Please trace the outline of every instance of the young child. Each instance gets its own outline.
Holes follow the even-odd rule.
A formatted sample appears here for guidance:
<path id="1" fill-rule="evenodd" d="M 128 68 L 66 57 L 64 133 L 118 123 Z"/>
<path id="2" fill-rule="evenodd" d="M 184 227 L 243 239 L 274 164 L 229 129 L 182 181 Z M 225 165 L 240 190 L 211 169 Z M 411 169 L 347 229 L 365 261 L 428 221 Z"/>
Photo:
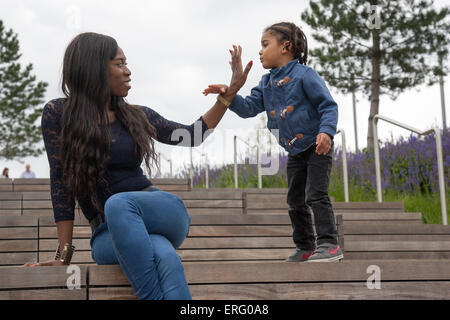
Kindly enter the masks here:
<path id="1" fill-rule="evenodd" d="M 293 262 L 308 261 L 315 262 L 343 260 L 343 253 L 337 242 L 337 233 L 333 209 L 328 194 L 334 142 L 338 117 L 338 108 L 324 82 L 316 71 L 306 65 L 308 52 L 306 36 L 294 23 L 282 22 L 273 25 L 265 29 L 261 41 L 262 48 L 259 53 L 263 68 L 270 69 L 270 73 L 264 75 L 258 86 L 251 90 L 251 95 L 244 98 L 237 94 L 231 102 L 221 98 L 219 100 L 242 118 L 253 117 L 266 110 L 268 120 L 267 125 L 269 130 L 279 129 L 279 144 L 289 153 L 287 166 L 288 188 L 287 199 L 289 215 L 293 226 L 293 240 L 296 246 L 296 252 L 285 261 Z M 210 85 L 203 94 L 215 93 L 224 94 L 228 89 L 227 85 Z M 311 215 L 309 208 L 313 210 L 317 241 L 315 239 Z M 239 46 L 238 56 L 241 70 L 242 66 L 240 59 L 241 50 Z M 235 52 L 230 51 L 235 64 Z M 249 65 L 245 70 L 248 74 Z"/>

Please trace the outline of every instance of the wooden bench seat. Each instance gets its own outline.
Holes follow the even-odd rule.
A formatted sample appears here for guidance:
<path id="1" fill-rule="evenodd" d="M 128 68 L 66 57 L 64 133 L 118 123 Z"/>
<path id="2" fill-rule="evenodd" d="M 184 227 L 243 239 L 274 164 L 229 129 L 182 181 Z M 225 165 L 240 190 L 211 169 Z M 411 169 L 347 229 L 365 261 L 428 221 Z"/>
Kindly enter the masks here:
<path id="1" fill-rule="evenodd" d="M 336 263 L 312 263 L 258 262 L 185 262 L 184 269 L 193 299 L 233 299 L 238 300 L 245 299 L 450 299 L 450 269 L 446 260 L 355 260 Z M 80 289 L 68 290 L 66 286 L 69 275 L 66 267 L 43 267 L 35 268 L 13 267 L 0 267 L 0 299 L 63 299 L 88 300 L 136 299 L 126 277 L 118 265 L 106 266 L 86 265 L 80 267 Z M 378 266 L 380 270 L 381 290 L 367 289 L 367 280 L 373 274 L 368 266 Z"/>

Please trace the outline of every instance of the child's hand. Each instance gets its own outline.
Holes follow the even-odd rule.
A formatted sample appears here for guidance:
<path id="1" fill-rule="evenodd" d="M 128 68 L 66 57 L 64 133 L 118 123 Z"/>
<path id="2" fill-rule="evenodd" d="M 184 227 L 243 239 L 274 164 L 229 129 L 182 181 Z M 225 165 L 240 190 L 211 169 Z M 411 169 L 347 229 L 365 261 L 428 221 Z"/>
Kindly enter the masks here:
<path id="1" fill-rule="evenodd" d="M 203 92 L 203 93 L 206 97 L 208 94 L 225 94 L 228 90 L 228 86 L 223 84 L 217 84 L 213 85 L 209 85 Z"/>
<path id="2" fill-rule="evenodd" d="M 240 89 L 245 83 L 249 72 L 253 64 L 253 60 L 249 62 L 244 71 L 243 69 L 241 57 L 242 53 L 242 49 L 241 46 L 236 47 L 236 45 L 233 45 L 233 50 L 229 50 L 233 60 L 229 62 L 233 73 L 229 88 L 233 93 L 237 93 Z"/>
<path id="3" fill-rule="evenodd" d="M 331 145 L 331 139 L 329 135 L 325 133 L 319 133 L 316 139 L 316 153 L 319 155 L 324 154 L 324 155 L 328 153 L 330 149 Z"/>

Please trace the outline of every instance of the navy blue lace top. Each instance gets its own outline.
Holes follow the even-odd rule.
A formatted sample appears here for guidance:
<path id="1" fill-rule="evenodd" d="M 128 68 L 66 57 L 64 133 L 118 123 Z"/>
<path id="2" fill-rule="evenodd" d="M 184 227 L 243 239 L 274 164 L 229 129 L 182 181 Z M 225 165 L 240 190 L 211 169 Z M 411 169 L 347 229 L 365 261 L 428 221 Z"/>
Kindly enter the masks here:
<path id="1" fill-rule="evenodd" d="M 135 143 L 132 136 L 123 124 L 117 119 L 110 123 L 111 137 L 110 159 L 107 165 L 106 177 L 111 193 L 98 189 L 97 193 L 102 207 L 111 195 L 121 192 L 141 190 L 153 184 L 143 173 L 139 157 L 134 151 Z M 51 197 L 55 221 L 74 220 L 75 201 L 68 192 L 62 178 L 62 164 L 59 153 L 60 148 L 58 139 L 61 128 L 60 124 L 65 97 L 49 101 L 44 107 L 41 122 L 43 137 L 50 168 Z M 162 143 L 173 145 L 196 146 L 206 137 L 205 133 L 208 129 L 202 117 L 189 126 L 167 120 L 150 108 L 142 106 L 137 106 L 144 111 L 150 123 L 155 127 L 157 134 L 156 140 Z M 99 212 L 93 206 L 90 199 L 77 199 L 81 209 L 88 220 L 94 218 Z M 190 133 L 191 141 L 185 141 L 183 131 L 179 134 L 172 134 L 177 129 L 185 129 Z M 194 141 L 194 132 L 201 129 L 201 136 L 200 141 Z M 199 132 L 195 133 L 199 137 Z"/>

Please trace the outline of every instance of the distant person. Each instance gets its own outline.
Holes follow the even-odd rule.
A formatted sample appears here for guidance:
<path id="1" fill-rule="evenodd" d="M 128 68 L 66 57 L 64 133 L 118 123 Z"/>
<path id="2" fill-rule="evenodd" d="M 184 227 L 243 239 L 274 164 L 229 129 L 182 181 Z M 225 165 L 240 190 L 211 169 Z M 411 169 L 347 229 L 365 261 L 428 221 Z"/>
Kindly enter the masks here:
<path id="1" fill-rule="evenodd" d="M 26 171 L 25 171 L 21 174 L 20 178 L 29 179 L 36 178 L 35 174 L 34 172 L 30 170 L 30 166 L 28 163 L 26 166 Z"/>
<path id="2" fill-rule="evenodd" d="M 1 178 L 9 178 L 9 174 L 8 176 L 9 169 L 8 168 L 4 168 L 4 169 L 1 176 L 0 177 Z"/>

